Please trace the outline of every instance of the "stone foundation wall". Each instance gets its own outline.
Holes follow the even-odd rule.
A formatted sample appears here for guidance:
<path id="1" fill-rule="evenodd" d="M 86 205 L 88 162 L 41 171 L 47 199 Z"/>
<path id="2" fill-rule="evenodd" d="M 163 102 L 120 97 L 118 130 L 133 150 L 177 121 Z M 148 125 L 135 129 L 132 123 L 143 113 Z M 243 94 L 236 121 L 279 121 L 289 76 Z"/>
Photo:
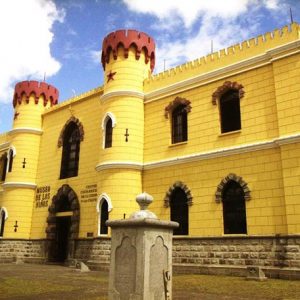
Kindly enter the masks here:
<path id="1" fill-rule="evenodd" d="M 75 249 L 74 259 L 83 261 L 87 263 L 91 269 L 97 269 L 108 270 L 109 268 L 110 256 L 111 242 L 110 238 L 98 238 L 94 239 L 80 239 L 76 240 Z"/>
<path id="2" fill-rule="evenodd" d="M 45 240 L 26 240 L 4 239 L 0 239 L 0 263 L 9 262 L 14 262 L 20 260 L 20 261 L 41 263 L 45 261 Z"/>
<path id="3" fill-rule="evenodd" d="M 242 236 L 238 237 L 218 237 L 202 238 L 174 237 L 173 242 L 173 268 L 175 272 L 188 273 L 215 274 L 246 276 L 247 266 L 260 266 L 268 277 L 283 278 L 300 279 L 300 235 L 295 235 L 291 236 L 268 236 L 246 237 Z M 0 262 L 12 262 L 18 259 L 28 262 L 46 262 L 46 240 L 0 240 Z M 83 261 L 88 264 L 91 269 L 97 269 L 108 270 L 110 258 L 110 238 L 105 238 L 77 239 L 74 246 L 74 259 Z"/>
<path id="4" fill-rule="evenodd" d="M 253 265 L 259 266 L 300 268 L 300 236 L 291 236 L 287 237 L 241 237 L 201 238 L 179 238 L 175 237 L 173 240 L 173 264 L 216 265 L 250 266 Z"/>

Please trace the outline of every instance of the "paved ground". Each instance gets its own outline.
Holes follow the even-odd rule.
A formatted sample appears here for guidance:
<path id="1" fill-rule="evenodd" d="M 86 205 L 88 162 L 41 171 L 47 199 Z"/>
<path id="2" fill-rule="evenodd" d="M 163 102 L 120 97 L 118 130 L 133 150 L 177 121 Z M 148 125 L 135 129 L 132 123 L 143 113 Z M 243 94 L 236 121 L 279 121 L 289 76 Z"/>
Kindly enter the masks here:
<path id="1" fill-rule="evenodd" d="M 107 273 L 96 271 L 82 273 L 78 270 L 66 267 L 54 265 L 10 264 L 0 264 L 0 299 L 12 299 L 16 300 L 20 299 L 31 300 L 57 299 L 61 300 L 76 299 L 102 300 L 107 299 L 108 277 Z M 196 275 L 175 275 L 173 279 L 173 300 L 187 299 L 192 300 L 200 299 L 205 300 L 254 300 L 293 300 L 300 299 L 300 281 L 272 280 L 268 280 L 265 282 L 247 281 L 243 278 L 218 276 Z"/>

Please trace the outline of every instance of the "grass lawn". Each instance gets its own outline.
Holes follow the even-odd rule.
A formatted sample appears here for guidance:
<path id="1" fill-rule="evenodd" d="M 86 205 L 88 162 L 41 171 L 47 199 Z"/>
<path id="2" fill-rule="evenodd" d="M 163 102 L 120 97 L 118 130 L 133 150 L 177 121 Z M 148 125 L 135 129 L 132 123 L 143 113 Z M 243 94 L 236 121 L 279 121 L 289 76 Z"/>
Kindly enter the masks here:
<path id="1" fill-rule="evenodd" d="M 95 272 L 95 271 L 84 273 L 74 269 L 61 266 L 24 264 L 20 265 L 12 264 L 2 264 L 0 275 L 0 299 L 26 299 L 30 300 L 57 299 L 61 300 L 76 299 L 102 300 L 107 299 L 108 279 L 108 274 L 103 272 Z M 296 300 L 300 299 L 300 281 L 276 280 L 269 279 L 263 282 L 253 281 L 248 281 L 240 277 L 213 276 L 205 275 L 173 275 L 173 300 L 186 299 L 190 300 L 194 299 L 211 300 L 236 300 L 240 299 L 249 300 Z"/>

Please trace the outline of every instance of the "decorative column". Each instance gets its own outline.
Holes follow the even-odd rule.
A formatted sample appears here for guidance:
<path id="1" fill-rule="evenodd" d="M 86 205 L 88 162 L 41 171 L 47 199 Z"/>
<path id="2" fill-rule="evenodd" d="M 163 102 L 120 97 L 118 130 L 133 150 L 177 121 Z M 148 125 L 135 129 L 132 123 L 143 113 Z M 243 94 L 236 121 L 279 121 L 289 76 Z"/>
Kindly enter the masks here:
<path id="1" fill-rule="evenodd" d="M 146 209 L 153 200 L 152 196 L 146 193 L 142 193 L 135 198 L 141 209 L 133 214 L 128 219 L 107 221 L 107 225 L 111 227 L 112 231 L 111 244 L 111 257 L 109 281 L 109 299 L 124 299 L 148 300 L 152 299 L 159 300 L 172 299 L 172 243 L 173 229 L 180 225 L 175 222 L 158 220 L 155 214 Z"/>

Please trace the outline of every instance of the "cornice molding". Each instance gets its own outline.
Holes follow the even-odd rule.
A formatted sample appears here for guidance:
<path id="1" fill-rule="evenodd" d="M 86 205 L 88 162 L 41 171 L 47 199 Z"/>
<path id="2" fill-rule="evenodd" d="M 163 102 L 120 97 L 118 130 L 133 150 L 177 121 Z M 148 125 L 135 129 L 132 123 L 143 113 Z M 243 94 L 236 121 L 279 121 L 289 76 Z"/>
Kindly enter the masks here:
<path id="1" fill-rule="evenodd" d="M 96 166 L 96 171 L 99 172 L 103 170 L 112 169 L 126 169 L 141 170 L 143 169 L 143 165 L 144 164 L 135 162 L 127 161 L 122 161 L 124 162 L 118 161 L 110 161 L 112 162 L 101 163 Z"/>
<path id="2" fill-rule="evenodd" d="M 289 144 L 300 142 L 300 134 L 298 133 L 295 134 L 282 136 L 274 140 L 276 144 L 280 145 L 278 146 Z"/>
<path id="3" fill-rule="evenodd" d="M 168 159 L 144 163 L 145 164 L 134 162 L 128 162 L 112 161 L 104 163 L 98 164 L 95 169 L 99 172 L 103 170 L 110 169 L 124 169 L 145 170 L 149 170 L 157 168 L 176 165 L 180 164 L 193 162 L 203 160 L 216 158 L 228 156 L 238 154 L 268 149 L 277 148 L 283 145 L 295 143 L 300 142 L 300 133 L 284 136 L 275 139 L 259 142 L 248 144 L 244 144 L 236 146 L 218 149 L 210 151 L 196 153 L 184 156 L 175 157 Z"/>
<path id="4" fill-rule="evenodd" d="M 234 75 L 260 67 L 270 64 L 274 61 L 300 52 L 300 41 L 296 40 L 287 44 L 268 50 L 264 53 L 238 62 L 206 73 L 202 74 L 196 76 L 159 89 L 153 91 L 145 94 L 145 103 L 153 101 L 173 94 L 194 88 L 196 86 L 200 86 L 217 81 L 221 80 Z M 285 53 L 286 51 L 290 51 L 292 50 L 297 50 L 290 53 Z M 281 56 L 277 55 L 284 54 Z"/>
<path id="5" fill-rule="evenodd" d="M 4 189 L 9 188 L 23 188 L 34 189 L 38 186 L 34 183 L 20 182 L 6 182 L 2 184 L 2 186 Z"/>
<path id="6" fill-rule="evenodd" d="M 272 58 L 271 60 L 273 61 L 274 60 L 281 59 L 279 58 L 285 57 L 289 54 L 291 55 L 298 52 L 299 51 L 296 51 L 289 53 L 283 55 L 275 58 L 273 58 L 274 56 L 279 55 L 286 51 L 293 50 L 298 48 L 300 48 L 300 40 L 295 40 L 297 41 L 293 41 L 284 45 L 279 46 L 266 51 Z"/>
<path id="7" fill-rule="evenodd" d="M 111 98 L 125 96 L 126 98 L 126 96 L 139 98 L 144 100 L 145 96 L 145 94 L 141 92 L 137 91 L 121 90 L 119 91 L 113 91 L 103 94 L 100 98 L 101 101 L 105 101 Z"/>
<path id="8" fill-rule="evenodd" d="M 251 152 L 280 147 L 278 146 L 300 142 L 300 133 L 291 135 L 282 137 L 271 140 L 249 144 L 247 144 L 231 147 L 218 149 L 206 152 L 202 152 L 184 156 L 169 159 L 146 163 L 144 164 L 143 169 L 146 170 L 154 169 L 160 167 L 171 166 L 179 164 L 192 162 L 209 159 L 228 156 L 236 154 L 246 153 L 247 152 Z"/>
<path id="9" fill-rule="evenodd" d="M 10 146 L 10 142 L 6 142 L 1 144 L 0 145 L 0 150 L 7 150 L 9 147 Z"/>
<path id="10" fill-rule="evenodd" d="M 8 134 L 10 135 L 18 133 L 28 133 L 32 134 L 41 135 L 43 134 L 43 130 L 35 128 L 25 127 L 21 127 L 19 128 L 15 128 L 9 131 Z"/>
<path id="11" fill-rule="evenodd" d="M 273 148 L 277 146 L 273 141 L 263 141 L 265 142 L 254 143 L 225 148 L 222 148 L 211 151 L 206 152 L 202 152 L 184 156 L 172 158 L 166 160 L 156 161 L 144 164 L 144 169 L 147 170 L 154 169 L 158 167 L 172 166 L 179 164 L 192 162 L 209 159 L 216 158 L 238 154 L 255 151 Z"/>

